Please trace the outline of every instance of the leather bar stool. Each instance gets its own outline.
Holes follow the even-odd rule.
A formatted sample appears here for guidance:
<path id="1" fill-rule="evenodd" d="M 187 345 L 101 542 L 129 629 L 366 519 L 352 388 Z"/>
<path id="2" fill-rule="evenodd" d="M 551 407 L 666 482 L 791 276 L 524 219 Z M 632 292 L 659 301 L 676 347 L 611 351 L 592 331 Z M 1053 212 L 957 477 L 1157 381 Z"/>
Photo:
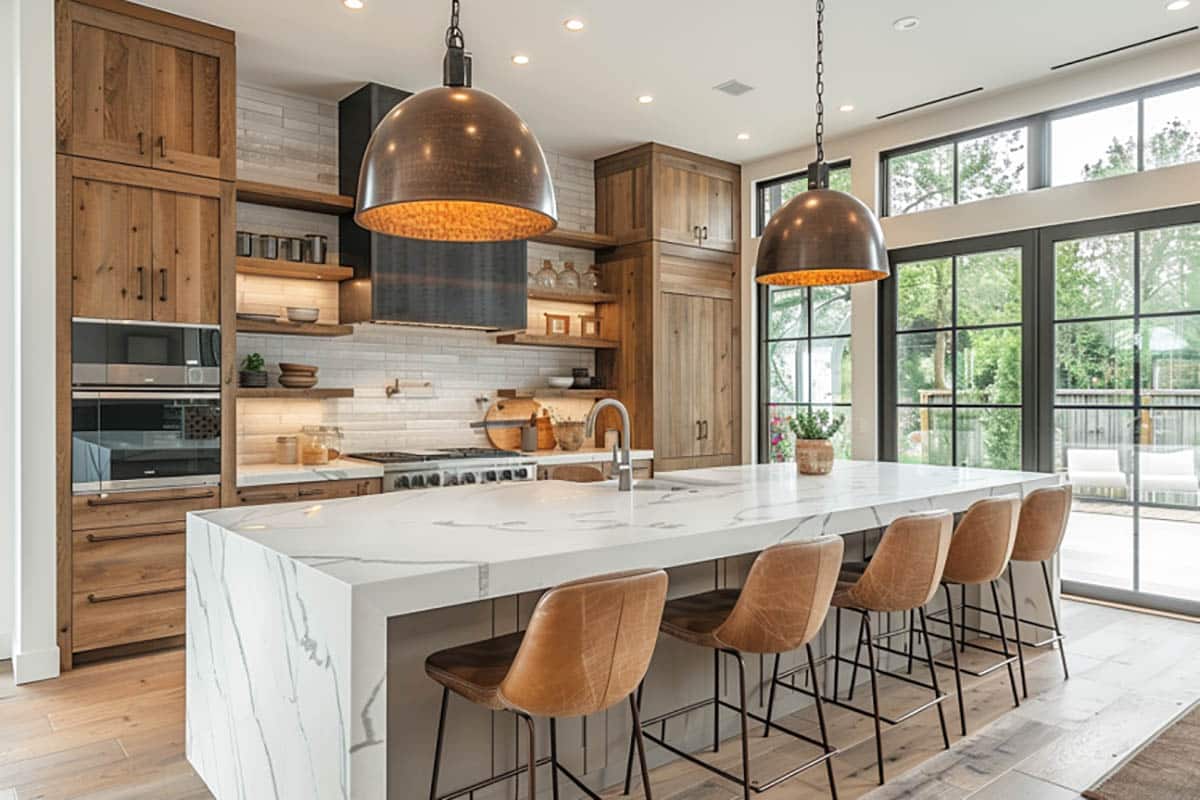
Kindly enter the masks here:
<path id="1" fill-rule="evenodd" d="M 824 701 L 873 718 L 874 725 L 879 785 L 886 783 L 882 745 L 881 724 L 897 725 L 933 706 L 937 710 L 944 746 L 949 749 L 949 740 L 942 703 L 948 696 L 940 690 L 932 656 L 924 609 L 940 585 L 952 538 L 953 516 L 949 511 L 933 511 L 896 518 L 887 528 L 872 558 L 854 581 L 840 580 L 831 602 L 839 613 L 843 609 L 861 614 L 858 648 L 866 647 L 873 708 L 869 711 L 838 699 L 835 679 L 834 696 Z M 922 683 L 909 676 L 887 671 L 877 666 L 875 651 L 881 648 L 875 643 L 870 620 L 870 613 L 888 613 L 916 611 L 926 652 L 925 660 L 930 674 L 930 684 Z M 908 683 L 931 689 L 934 698 L 894 718 L 884 716 L 880 713 L 877 674 L 883 674 Z M 848 661 L 835 646 L 834 663 Z M 780 682 L 779 686 L 793 688 Z"/>
<path id="2" fill-rule="evenodd" d="M 749 712 L 744 653 L 775 654 L 777 674 L 780 654 L 802 647 L 806 649 L 809 673 L 816 688 L 817 677 L 811 642 L 824 623 L 837 580 L 844 547 L 841 536 L 825 536 L 814 540 L 774 545 L 758 554 L 741 589 L 720 589 L 675 599 L 666 604 L 661 629 L 668 636 L 714 651 L 714 697 L 641 722 L 644 727 L 661 724 L 661 736 L 646 732 L 644 736 L 676 755 L 713 772 L 742 787 L 744 799 L 752 792 L 763 792 L 812 767 L 825 763 L 832 796 L 837 797 L 831 759 L 838 751 L 830 745 L 819 690 L 814 697 L 821 737 L 819 741 Z M 740 776 L 703 761 L 666 741 L 665 721 L 712 704 L 714 708 L 713 753 L 719 750 L 719 711 L 723 706 L 740 714 L 742 771 Z M 773 728 L 821 748 L 822 754 L 761 784 L 751 779 L 748 731 L 749 718 L 766 724 L 768 733 Z M 738 668 L 740 703 L 735 706 L 719 698 L 719 670 L 721 653 L 735 658 Z M 632 743 L 624 788 L 628 794 L 632 767 Z"/>
<path id="3" fill-rule="evenodd" d="M 946 620 L 948 626 L 962 735 L 967 736 L 962 681 L 963 672 L 980 678 L 1003 666 L 1007 668 L 1014 706 L 1020 705 L 1013 664 L 1019 659 L 1010 652 L 1000 608 L 997 581 L 1008 568 L 1016 537 L 1020 500 L 1014 496 L 983 499 L 972 504 L 962 516 L 953 535 L 942 581 L 946 599 Z M 951 586 L 980 586 L 989 585 L 995 606 L 995 615 L 1003 653 L 984 645 L 967 642 L 965 627 L 961 631 L 961 639 L 956 639 Z M 1002 660 L 981 670 L 971 670 L 959 665 L 959 646 L 972 648 L 1003 656 Z M 940 617 L 930 616 L 931 620 L 942 621 Z"/>
<path id="4" fill-rule="evenodd" d="M 442 796 L 449 799 L 464 796 L 527 771 L 529 779 L 528 798 L 536 798 L 536 766 L 550 763 L 554 798 L 558 798 L 560 771 L 590 797 L 600 798 L 557 760 L 556 719 L 597 713 L 629 697 L 634 735 L 642 762 L 643 783 L 647 799 L 651 797 L 637 708 L 632 693 L 642 680 L 651 659 L 664 606 L 668 580 L 664 570 L 612 574 L 566 583 L 549 590 L 540 598 L 525 631 L 440 651 L 427 658 L 425 672 L 443 688 L 429 798 L 436 800 L 449 692 L 495 711 L 509 710 L 525 722 L 528 734 L 528 764 Z M 550 758 L 538 760 L 534 716 L 550 718 Z"/>

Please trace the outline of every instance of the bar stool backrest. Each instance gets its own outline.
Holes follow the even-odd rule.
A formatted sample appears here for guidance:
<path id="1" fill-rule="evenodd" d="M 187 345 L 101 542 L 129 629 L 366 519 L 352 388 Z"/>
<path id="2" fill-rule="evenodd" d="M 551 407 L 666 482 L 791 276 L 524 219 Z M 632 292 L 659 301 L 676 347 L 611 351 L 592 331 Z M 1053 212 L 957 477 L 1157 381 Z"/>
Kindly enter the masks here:
<path id="1" fill-rule="evenodd" d="M 1066 531 L 1072 504 L 1072 487 L 1069 483 L 1058 486 L 1035 489 L 1026 496 L 1021 507 L 1012 560 L 1026 562 L 1038 562 L 1047 560 L 1058 551 Z"/>
<path id="2" fill-rule="evenodd" d="M 842 562 L 844 543 L 840 536 L 830 535 L 813 540 L 774 545 L 761 552 L 755 559 L 732 612 L 713 634 L 719 641 L 738 651 L 754 653 L 778 653 L 790 651 L 806 644 L 817 634 L 825 620 Z"/>
<path id="3" fill-rule="evenodd" d="M 610 574 L 562 584 L 546 592 L 537 603 L 514 661 L 499 688 L 499 697 L 507 707 L 533 715 L 549 717 L 569 717 L 596 713 L 627 697 L 644 677 L 653 652 L 665 602 L 668 579 L 663 569 Z"/>
<path id="4" fill-rule="evenodd" d="M 961 518 L 953 534 L 944 571 L 944 579 L 956 583 L 971 585 L 987 583 L 999 577 L 1006 567 L 1013 550 L 1021 504 L 1019 498 L 1014 495 L 983 499 L 972 504 Z"/>
<path id="5" fill-rule="evenodd" d="M 862 575 L 849 591 L 851 599 L 861 608 L 876 611 L 906 611 L 923 606 L 929 601 L 940 585 L 952 535 L 953 517 L 949 511 L 933 511 L 899 517 L 888 526 L 875 552 Z"/>

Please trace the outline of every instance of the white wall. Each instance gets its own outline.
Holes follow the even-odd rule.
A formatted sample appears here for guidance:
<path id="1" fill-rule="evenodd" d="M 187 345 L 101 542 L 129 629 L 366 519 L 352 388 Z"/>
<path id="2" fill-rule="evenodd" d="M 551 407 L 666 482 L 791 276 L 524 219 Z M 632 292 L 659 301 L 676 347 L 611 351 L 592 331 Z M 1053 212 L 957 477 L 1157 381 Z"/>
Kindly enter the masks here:
<path id="1" fill-rule="evenodd" d="M 873 208 L 878 209 L 879 153 L 897 147 L 1200 72 L 1200 48 L 1190 43 L 1152 50 L 1141 56 L 1106 61 L 1092 68 L 1079 68 L 1043 81 L 949 105 L 943 109 L 909 116 L 825 142 L 828 161 L 852 159 L 852 192 Z M 1191 164 L 1098 181 L 1051 188 L 882 220 L 889 249 L 1200 202 L 1200 164 Z M 803 170 L 813 157 L 813 147 L 808 146 L 743 165 L 743 272 L 745 284 L 742 324 L 752 334 L 744 337 L 743 363 L 750 365 L 749 378 L 743 386 L 744 448 L 757 458 L 757 360 L 753 349 L 757 340 L 757 292 L 752 281 L 759 240 L 753 234 L 755 182 Z M 876 458 L 878 451 L 877 283 L 857 285 L 852 289 L 853 451 L 856 458 Z"/>
<path id="2" fill-rule="evenodd" d="M 15 108 L 17 99 L 16 82 L 18 74 L 16 8 L 15 0 L 0 0 L 0 136 L 0 297 L 5 298 L 4 323 L 0 325 L 0 375 L 15 375 L 16 310 L 17 306 L 15 273 L 17 261 L 16 223 L 17 193 L 16 175 L 17 145 Z M 17 503 L 14 490 L 15 464 L 11 449 L 6 448 L 4 457 L 0 459 L 0 558 L 0 659 L 11 658 L 15 602 L 14 569 L 16 514 Z M 9 381 L 0 386 L 0 437 L 10 441 L 16 431 L 15 382 Z"/>
<path id="3" fill-rule="evenodd" d="M 57 676 L 59 656 L 56 642 L 55 343 L 54 71 L 53 4 L 40 0 L 2 0 L 0 28 L 15 40 L 4 44 L 5 64 L 0 67 L 0 83 L 6 84 L 4 99 L 15 101 L 2 115 L 16 133 L 0 136 L 5 148 L 1 185 L 16 207 L 0 215 L 12 229 L 3 238 L 14 268 L 3 272 L 13 277 L 14 312 L 0 337 L 0 368 L 11 367 L 16 386 L 0 405 L 0 428 L 6 441 L 5 489 L 13 492 L 15 519 L 9 519 L 15 535 L 15 620 L 12 643 L 14 678 L 21 683 Z M 15 419 L 7 412 L 8 404 L 15 405 Z"/>

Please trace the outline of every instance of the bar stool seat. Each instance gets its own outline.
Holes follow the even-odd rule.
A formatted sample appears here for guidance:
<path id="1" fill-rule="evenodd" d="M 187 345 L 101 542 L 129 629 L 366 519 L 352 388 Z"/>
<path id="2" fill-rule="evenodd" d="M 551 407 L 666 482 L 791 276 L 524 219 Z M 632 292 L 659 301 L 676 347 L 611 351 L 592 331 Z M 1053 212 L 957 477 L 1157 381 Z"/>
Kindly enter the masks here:
<path id="1" fill-rule="evenodd" d="M 502 710 L 506 707 L 499 698 L 499 687 L 508 673 L 524 638 L 524 631 L 446 649 L 428 656 L 425 665 L 426 674 L 436 682 L 476 704 L 482 705 L 494 710 Z"/>
<path id="2" fill-rule="evenodd" d="M 716 637 L 716 631 L 729 617 L 740 596 L 740 591 L 735 589 L 719 589 L 669 601 L 664 609 L 661 631 L 677 639 L 701 646 L 719 649 L 725 647 Z"/>

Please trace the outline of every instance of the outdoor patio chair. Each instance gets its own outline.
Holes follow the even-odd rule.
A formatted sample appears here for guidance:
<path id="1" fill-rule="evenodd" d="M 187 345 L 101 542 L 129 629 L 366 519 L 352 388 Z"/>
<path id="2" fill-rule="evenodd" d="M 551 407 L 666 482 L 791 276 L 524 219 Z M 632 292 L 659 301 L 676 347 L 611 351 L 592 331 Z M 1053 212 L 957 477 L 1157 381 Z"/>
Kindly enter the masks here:
<path id="1" fill-rule="evenodd" d="M 1196 457 L 1192 448 L 1185 448 L 1168 452 L 1158 451 L 1143 451 L 1139 453 L 1140 485 L 1142 491 L 1151 492 L 1176 492 L 1193 493 L 1200 492 L 1200 481 L 1196 473 Z"/>
<path id="2" fill-rule="evenodd" d="M 1128 478 L 1120 467 L 1117 449 L 1068 448 L 1067 455 L 1068 479 L 1078 489 L 1111 489 L 1126 490 L 1128 486 Z"/>

